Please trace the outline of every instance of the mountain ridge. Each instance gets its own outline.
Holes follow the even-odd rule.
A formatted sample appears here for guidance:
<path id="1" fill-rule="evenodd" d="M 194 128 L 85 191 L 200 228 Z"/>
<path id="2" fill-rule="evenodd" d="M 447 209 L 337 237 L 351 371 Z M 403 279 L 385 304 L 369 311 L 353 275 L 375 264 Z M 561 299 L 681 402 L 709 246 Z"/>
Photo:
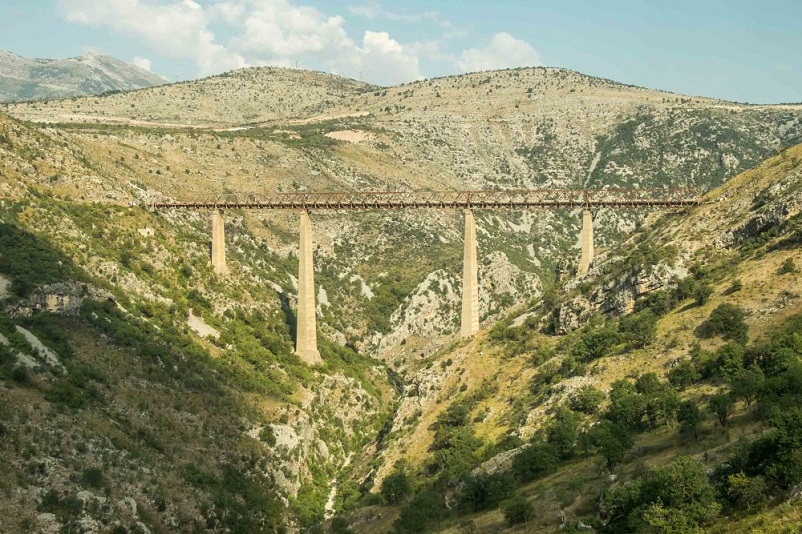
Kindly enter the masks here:
<path id="1" fill-rule="evenodd" d="M 116 91 L 127 91 L 149 87 L 166 83 L 166 79 L 138 66 L 124 62 L 112 57 L 92 52 L 80 56 L 62 59 L 28 59 L 8 51 L 0 51 L 0 102 L 6 102 L 22 100 L 43 100 L 78 96 Z"/>

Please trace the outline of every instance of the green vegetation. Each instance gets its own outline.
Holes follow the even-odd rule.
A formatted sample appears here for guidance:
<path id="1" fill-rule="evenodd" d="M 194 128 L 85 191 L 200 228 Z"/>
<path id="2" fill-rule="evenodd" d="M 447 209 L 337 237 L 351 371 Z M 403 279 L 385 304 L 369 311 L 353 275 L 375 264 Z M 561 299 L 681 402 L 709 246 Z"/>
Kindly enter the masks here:
<path id="1" fill-rule="evenodd" d="M 503 507 L 503 511 L 505 519 L 510 526 L 512 526 L 526 523 L 534 517 L 534 508 L 532 502 L 521 496 L 516 496 L 509 500 Z"/>
<path id="2" fill-rule="evenodd" d="M 700 527 L 711 525 L 719 514 L 720 506 L 715 499 L 715 492 L 708 478 L 703 464 L 691 457 L 681 457 L 665 467 L 657 468 L 649 472 L 647 476 L 638 478 L 607 491 L 605 495 L 605 511 L 609 519 L 603 531 L 613 533 L 638 532 L 648 529 L 652 529 L 657 532 L 694 532 Z"/>

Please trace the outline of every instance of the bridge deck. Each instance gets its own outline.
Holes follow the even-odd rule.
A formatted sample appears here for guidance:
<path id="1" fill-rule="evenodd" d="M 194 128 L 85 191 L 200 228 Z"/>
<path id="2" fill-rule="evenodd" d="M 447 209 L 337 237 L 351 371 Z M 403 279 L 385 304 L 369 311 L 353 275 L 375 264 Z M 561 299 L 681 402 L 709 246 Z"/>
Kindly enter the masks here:
<path id="1" fill-rule="evenodd" d="M 424 191 L 316 192 L 269 193 L 263 197 L 226 196 L 200 201 L 155 202 L 150 205 L 154 209 L 216 209 L 315 210 L 364 210 L 387 209 L 450 208 L 498 208 L 513 209 L 536 208 L 559 209 L 584 207 L 629 208 L 659 208 L 691 206 L 701 203 L 701 196 L 693 189 L 597 189 L 484 190 L 462 191 Z"/>

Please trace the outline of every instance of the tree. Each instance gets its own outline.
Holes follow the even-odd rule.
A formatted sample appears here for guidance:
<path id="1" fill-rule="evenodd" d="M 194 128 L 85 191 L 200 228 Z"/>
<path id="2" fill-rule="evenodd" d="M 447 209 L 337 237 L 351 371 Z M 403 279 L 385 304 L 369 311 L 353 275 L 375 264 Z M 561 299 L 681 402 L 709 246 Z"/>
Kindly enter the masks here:
<path id="1" fill-rule="evenodd" d="M 576 413 L 564 406 L 560 406 L 555 415 L 548 423 L 546 428 L 547 442 L 553 446 L 558 454 L 561 458 L 568 458 L 573 455 L 575 446 L 578 438 L 581 421 L 581 417 Z"/>
<path id="2" fill-rule="evenodd" d="M 710 525 L 719 514 L 720 507 L 715 498 L 715 493 L 707 477 L 705 465 L 691 457 L 684 456 L 678 458 L 666 466 L 653 469 L 645 476 L 612 488 L 605 493 L 604 497 L 606 511 L 610 517 L 607 527 L 610 532 L 640 532 L 689 533 L 699 531 L 700 527 Z"/>
<path id="3" fill-rule="evenodd" d="M 693 293 L 694 298 L 697 305 L 701 306 L 707 302 L 714 291 L 712 287 L 708 284 L 701 283 L 703 284 L 698 284 Z"/>
<path id="4" fill-rule="evenodd" d="M 768 489 L 765 478 L 759 475 L 754 477 L 748 477 L 742 472 L 743 471 L 727 476 L 727 495 L 729 500 L 738 507 L 744 507 L 747 509 L 751 509 L 761 504 L 767 499 Z"/>
<path id="5" fill-rule="evenodd" d="M 608 469 L 612 469 L 617 465 L 621 463 L 624 457 L 634 444 L 634 435 L 627 427 L 620 423 L 615 423 L 608 420 L 603 420 L 591 429 L 590 434 L 590 438 L 591 442 L 599 451 L 605 459 Z"/>
<path id="6" fill-rule="evenodd" d="M 700 376 L 692 361 L 686 359 L 681 361 L 667 373 L 667 379 L 672 386 L 679 391 L 682 391 L 699 380 Z"/>
<path id="7" fill-rule="evenodd" d="M 722 427 L 723 428 L 727 426 L 728 420 L 734 409 L 734 399 L 730 394 L 724 393 L 719 393 L 710 397 L 709 402 L 710 411 L 716 415 Z"/>
<path id="8" fill-rule="evenodd" d="M 572 350 L 572 355 L 581 361 L 585 362 L 589 362 L 607 355 L 612 348 L 619 342 L 620 337 L 614 323 L 607 322 L 602 326 L 588 329 L 580 338 L 574 346 Z"/>
<path id="9" fill-rule="evenodd" d="M 740 374 L 744 371 L 744 361 L 745 349 L 743 345 L 734 342 L 730 342 L 720 347 L 716 353 L 716 364 L 718 372 L 725 380 L 730 381 L 736 376 Z"/>
<path id="10" fill-rule="evenodd" d="M 570 406 L 572 410 L 590 415 L 597 412 L 601 403 L 605 399 L 605 394 L 600 390 L 591 385 L 585 385 L 575 391 L 570 400 Z"/>
<path id="11" fill-rule="evenodd" d="M 503 511 L 505 519 L 510 526 L 526 523 L 534 517 L 534 508 L 531 502 L 521 495 L 518 495 L 509 500 L 503 507 Z"/>
<path id="12" fill-rule="evenodd" d="M 400 516 L 393 525 L 396 531 L 401 534 L 425 532 L 428 522 L 437 520 L 444 516 L 447 511 L 444 505 L 444 496 L 438 492 L 427 488 L 420 492 L 410 501 L 405 505 L 401 512 Z"/>
<path id="13" fill-rule="evenodd" d="M 381 495 L 388 504 L 394 505 L 400 503 L 412 493 L 412 483 L 404 468 L 396 465 L 394 471 L 383 479 L 381 487 Z"/>
<path id="14" fill-rule="evenodd" d="M 656 331 L 657 317 L 649 308 L 641 311 L 622 318 L 620 322 L 619 329 L 625 340 L 629 342 L 633 347 L 642 348 L 656 339 Z"/>
<path id="15" fill-rule="evenodd" d="M 745 322 L 746 312 L 741 308 L 729 303 L 722 303 L 712 311 L 707 321 L 700 325 L 699 332 L 702 337 L 711 337 L 719 335 L 726 340 L 730 340 L 735 341 L 741 344 L 745 344 L 748 337 L 748 327 Z"/>
<path id="16" fill-rule="evenodd" d="M 465 488 L 460 499 L 460 504 L 462 508 L 469 512 L 476 512 L 493 508 L 510 495 L 515 487 L 515 482 L 512 476 L 509 472 L 496 473 L 496 474 L 472 476 L 467 477 L 465 481 Z"/>
<path id="17" fill-rule="evenodd" d="M 694 439 L 698 441 L 699 433 L 699 427 L 705 418 L 694 401 L 689 400 L 680 404 L 678 412 L 678 418 L 680 425 L 680 434 L 685 435 L 692 435 Z"/>
<path id="18" fill-rule="evenodd" d="M 635 385 L 636 389 L 643 399 L 645 403 L 645 414 L 649 422 L 650 427 L 655 428 L 660 417 L 662 417 L 667 422 L 673 418 L 680 402 L 678 394 L 674 391 L 665 383 L 660 381 L 656 374 L 652 372 L 640 376 L 637 380 Z"/>
<path id="19" fill-rule="evenodd" d="M 632 429 L 640 427 L 646 409 L 646 405 L 644 399 L 637 391 L 634 384 L 624 379 L 616 381 L 612 384 L 609 395 L 610 401 L 610 405 L 606 414 L 607 418 L 614 422 L 618 422 Z"/>
<path id="20" fill-rule="evenodd" d="M 737 398 L 742 398 L 746 402 L 747 406 L 751 406 L 758 396 L 764 384 L 765 380 L 764 374 L 761 368 L 753 363 L 748 369 L 743 369 L 731 379 L 732 394 Z"/>
<path id="21" fill-rule="evenodd" d="M 535 443 L 529 447 L 522 449 L 513 459 L 511 471 L 520 482 L 525 483 L 555 471 L 559 461 L 555 450 L 551 445 L 544 443 Z"/>

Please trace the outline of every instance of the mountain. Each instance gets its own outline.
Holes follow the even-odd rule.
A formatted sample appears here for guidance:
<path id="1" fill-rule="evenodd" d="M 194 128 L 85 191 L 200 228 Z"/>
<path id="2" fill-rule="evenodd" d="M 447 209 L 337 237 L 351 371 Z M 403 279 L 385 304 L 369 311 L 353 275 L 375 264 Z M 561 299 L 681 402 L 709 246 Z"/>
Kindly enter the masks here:
<path id="1" fill-rule="evenodd" d="M 104 55 L 89 53 L 79 57 L 63 59 L 27 59 L 13 53 L 0 50 L 0 102 L 8 102 L 30 100 L 42 100 L 140 89 L 165 84 L 165 79 L 142 68 Z"/>
<path id="2" fill-rule="evenodd" d="M 270 191 L 319 190 L 453 189 L 634 186 L 639 187 L 695 187 L 706 191 L 785 147 L 802 141 L 802 106 L 748 106 L 633 87 L 561 69 L 536 68 L 469 74 L 380 88 L 324 73 L 265 67 L 129 93 L 47 102 L 7 104 L 6 111 L 19 119 L 49 124 L 70 144 L 99 165 L 94 173 L 110 189 L 97 196 L 54 169 L 54 185 L 73 198 L 147 203 L 156 198 L 200 199 L 231 194 L 263 195 Z M 384 358 L 406 357 L 434 350 L 443 344 L 459 319 L 459 288 L 462 237 L 460 215 L 446 211 L 423 215 L 419 212 L 339 215 L 315 214 L 315 240 L 321 248 L 319 281 L 329 299 L 322 309 L 328 334 Z M 490 321 L 511 305 L 521 305 L 539 296 L 561 272 L 576 265 L 579 212 L 479 212 L 479 248 L 487 267 L 480 272 L 481 321 Z M 247 226 L 283 255 L 295 250 L 296 221 L 281 214 L 243 212 Z M 597 215 L 597 246 L 615 243 L 642 222 L 642 213 L 604 210 Z"/>
<path id="3" fill-rule="evenodd" d="M 772 384 L 793 384 L 793 322 L 800 309 L 798 226 L 802 117 L 799 106 L 747 106 L 632 87 L 559 69 L 527 69 L 471 74 L 383 89 L 323 73 L 260 68 L 122 94 L 4 105 L 0 114 L 0 400 L 0 469 L 13 475 L 0 479 L 0 530 L 222 531 L 389 531 L 399 517 L 398 531 L 501 531 L 511 489 L 539 506 L 527 529 L 558 530 L 560 510 L 571 528 L 607 529 L 598 497 L 619 497 L 611 482 L 646 484 L 646 471 L 687 455 L 678 465 L 702 481 L 737 453 L 737 442 L 772 438 L 780 430 L 789 440 L 766 444 L 791 466 L 796 432 L 772 416 L 778 403 L 794 404 L 793 388 L 742 397 L 732 379 L 755 364 Z M 483 331 L 471 340 L 458 340 L 463 215 L 449 210 L 312 213 L 321 367 L 307 368 L 292 352 L 298 269 L 298 214 L 228 210 L 224 214 L 229 275 L 215 275 L 209 264 L 209 212 L 149 210 L 153 200 L 264 196 L 273 191 L 563 187 L 584 186 L 696 186 L 708 193 L 702 206 L 662 215 L 604 209 L 595 215 L 599 255 L 587 276 L 575 277 L 580 212 L 476 210 Z M 778 476 L 776 454 L 759 467 L 743 462 L 700 489 L 704 510 L 735 531 L 794 518 L 793 479 Z M 618 438 L 633 443 L 607 468 L 595 426 L 624 424 L 608 412 L 618 392 L 633 389 L 634 415 Z M 679 436 L 675 396 L 649 397 L 644 391 L 664 392 L 675 361 L 690 376 L 678 400 L 695 401 L 703 414 L 698 441 Z M 746 325 L 748 339 L 732 345 L 701 327 L 724 302 L 738 307 L 730 323 Z M 637 501 L 654 514 L 646 518 L 623 506 L 629 530 L 677 511 L 657 489 L 665 510 Z M 720 428 L 709 397 L 732 392 L 729 438 Z M 546 470 L 510 471 L 529 449 L 541 455 Z M 765 346 L 789 349 L 787 362 L 773 366 Z M 587 384 L 590 400 L 573 401 L 574 394 Z"/>

